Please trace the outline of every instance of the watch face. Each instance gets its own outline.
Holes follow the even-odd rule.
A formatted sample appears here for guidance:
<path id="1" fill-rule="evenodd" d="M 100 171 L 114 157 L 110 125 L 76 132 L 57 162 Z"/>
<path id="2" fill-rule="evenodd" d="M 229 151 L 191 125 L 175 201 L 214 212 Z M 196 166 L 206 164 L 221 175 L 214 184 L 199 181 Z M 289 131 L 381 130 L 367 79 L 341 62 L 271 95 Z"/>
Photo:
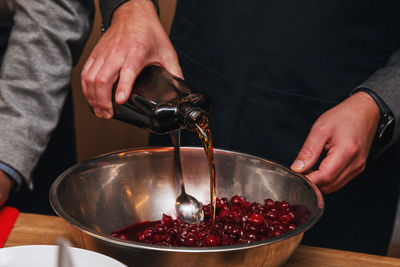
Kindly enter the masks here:
<path id="1" fill-rule="evenodd" d="M 370 151 L 370 155 L 374 158 L 378 157 L 381 153 L 383 153 L 390 143 L 391 143 L 394 130 L 394 117 L 388 114 L 384 114 L 381 118 L 380 122 L 379 122 L 377 131 Z"/>
<path id="2" fill-rule="evenodd" d="M 394 118 L 392 115 L 388 114 L 384 114 L 381 118 L 381 119 L 378 126 L 377 132 L 377 136 L 380 140 L 388 138 L 391 139 L 392 135 L 393 135 L 394 125 Z"/>

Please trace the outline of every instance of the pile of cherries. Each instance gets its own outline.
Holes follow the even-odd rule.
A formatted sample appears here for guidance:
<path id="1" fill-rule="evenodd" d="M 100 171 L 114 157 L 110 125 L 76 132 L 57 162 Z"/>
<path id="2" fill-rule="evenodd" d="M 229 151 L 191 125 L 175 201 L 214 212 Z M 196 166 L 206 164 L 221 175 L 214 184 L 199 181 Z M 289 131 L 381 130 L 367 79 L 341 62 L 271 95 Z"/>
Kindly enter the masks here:
<path id="1" fill-rule="evenodd" d="M 256 202 L 251 203 L 241 196 L 236 195 L 229 200 L 226 198 L 217 199 L 216 211 L 215 230 L 211 233 L 211 223 L 210 204 L 203 206 L 204 215 L 204 222 L 200 224 L 190 224 L 178 219 L 174 219 L 170 216 L 163 214 L 161 221 L 149 222 L 142 222 L 121 230 L 111 233 L 112 236 L 130 240 L 160 245 L 184 247 L 205 247 L 222 246 L 238 244 L 249 243 L 273 237 L 277 237 L 287 232 L 296 228 L 298 224 L 296 218 L 295 210 L 286 201 L 276 202 L 271 199 L 265 199 L 263 204 Z"/>

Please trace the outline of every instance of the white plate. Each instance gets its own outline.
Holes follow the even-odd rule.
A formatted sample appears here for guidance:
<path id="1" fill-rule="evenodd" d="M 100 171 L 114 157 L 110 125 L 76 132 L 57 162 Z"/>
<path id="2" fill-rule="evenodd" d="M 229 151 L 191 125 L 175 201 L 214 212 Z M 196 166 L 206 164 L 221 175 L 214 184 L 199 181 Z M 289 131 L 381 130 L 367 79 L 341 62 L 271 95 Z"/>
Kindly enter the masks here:
<path id="1" fill-rule="evenodd" d="M 0 250 L 0 267 L 57 267 L 57 262 L 58 246 L 44 245 L 31 245 L 29 246 L 21 246 L 2 248 Z M 99 267 L 125 267 L 127 266 L 107 256 L 88 250 L 70 247 L 72 248 L 69 248 L 74 267 L 88 267 L 92 266 Z"/>

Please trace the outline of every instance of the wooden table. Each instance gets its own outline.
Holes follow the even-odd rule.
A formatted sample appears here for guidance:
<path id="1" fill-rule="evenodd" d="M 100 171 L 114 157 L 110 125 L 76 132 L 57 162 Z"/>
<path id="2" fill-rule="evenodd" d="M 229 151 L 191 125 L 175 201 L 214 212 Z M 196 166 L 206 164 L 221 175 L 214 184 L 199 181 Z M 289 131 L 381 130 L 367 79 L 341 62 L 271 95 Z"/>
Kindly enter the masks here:
<path id="1" fill-rule="evenodd" d="M 400 259 L 345 251 L 305 246 L 299 246 L 284 267 L 337 267 L 387 267 L 400 266 Z M 21 213 L 4 247 L 24 245 L 41 244 L 55 244 L 57 237 L 62 236 L 72 241 L 71 229 L 60 217 L 32 214 Z M 82 244 L 73 244 L 78 247 L 82 247 Z"/>

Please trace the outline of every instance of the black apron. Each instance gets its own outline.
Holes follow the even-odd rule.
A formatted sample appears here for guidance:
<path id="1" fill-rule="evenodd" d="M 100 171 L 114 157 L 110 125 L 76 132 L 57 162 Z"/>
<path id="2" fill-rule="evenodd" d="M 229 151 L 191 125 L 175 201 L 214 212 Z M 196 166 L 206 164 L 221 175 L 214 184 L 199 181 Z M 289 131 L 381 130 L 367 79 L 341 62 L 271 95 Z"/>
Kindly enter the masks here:
<path id="1" fill-rule="evenodd" d="M 332 0 L 323 1 L 313 0 L 304 1 L 282 0 L 252 1 L 224 0 L 214 1 L 178 1 L 171 33 L 171 39 L 178 53 L 185 79 L 197 89 L 209 95 L 213 103 L 211 126 L 215 147 L 239 151 L 264 157 L 290 167 L 315 121 L 320 115 L 345 99 L 355 87 L 384 65 L 389 56 L 400 47 L 400 1 Z M 370 161 L 366 170 L 341 190 L 325 196 L 326 210 L 320 221 L 310 230 L 305 233 L 303 244 L 385 255 L 390 239 L 397 205 L 399 171 L 395 167 L 399 159 L 399 146 L 394 146 L 377 160 Z M 195 135 L 184 130 L 182 145 L 201 145 Z M 151 144 L 170 144 L 167 136 L 151 138 Z"/>

